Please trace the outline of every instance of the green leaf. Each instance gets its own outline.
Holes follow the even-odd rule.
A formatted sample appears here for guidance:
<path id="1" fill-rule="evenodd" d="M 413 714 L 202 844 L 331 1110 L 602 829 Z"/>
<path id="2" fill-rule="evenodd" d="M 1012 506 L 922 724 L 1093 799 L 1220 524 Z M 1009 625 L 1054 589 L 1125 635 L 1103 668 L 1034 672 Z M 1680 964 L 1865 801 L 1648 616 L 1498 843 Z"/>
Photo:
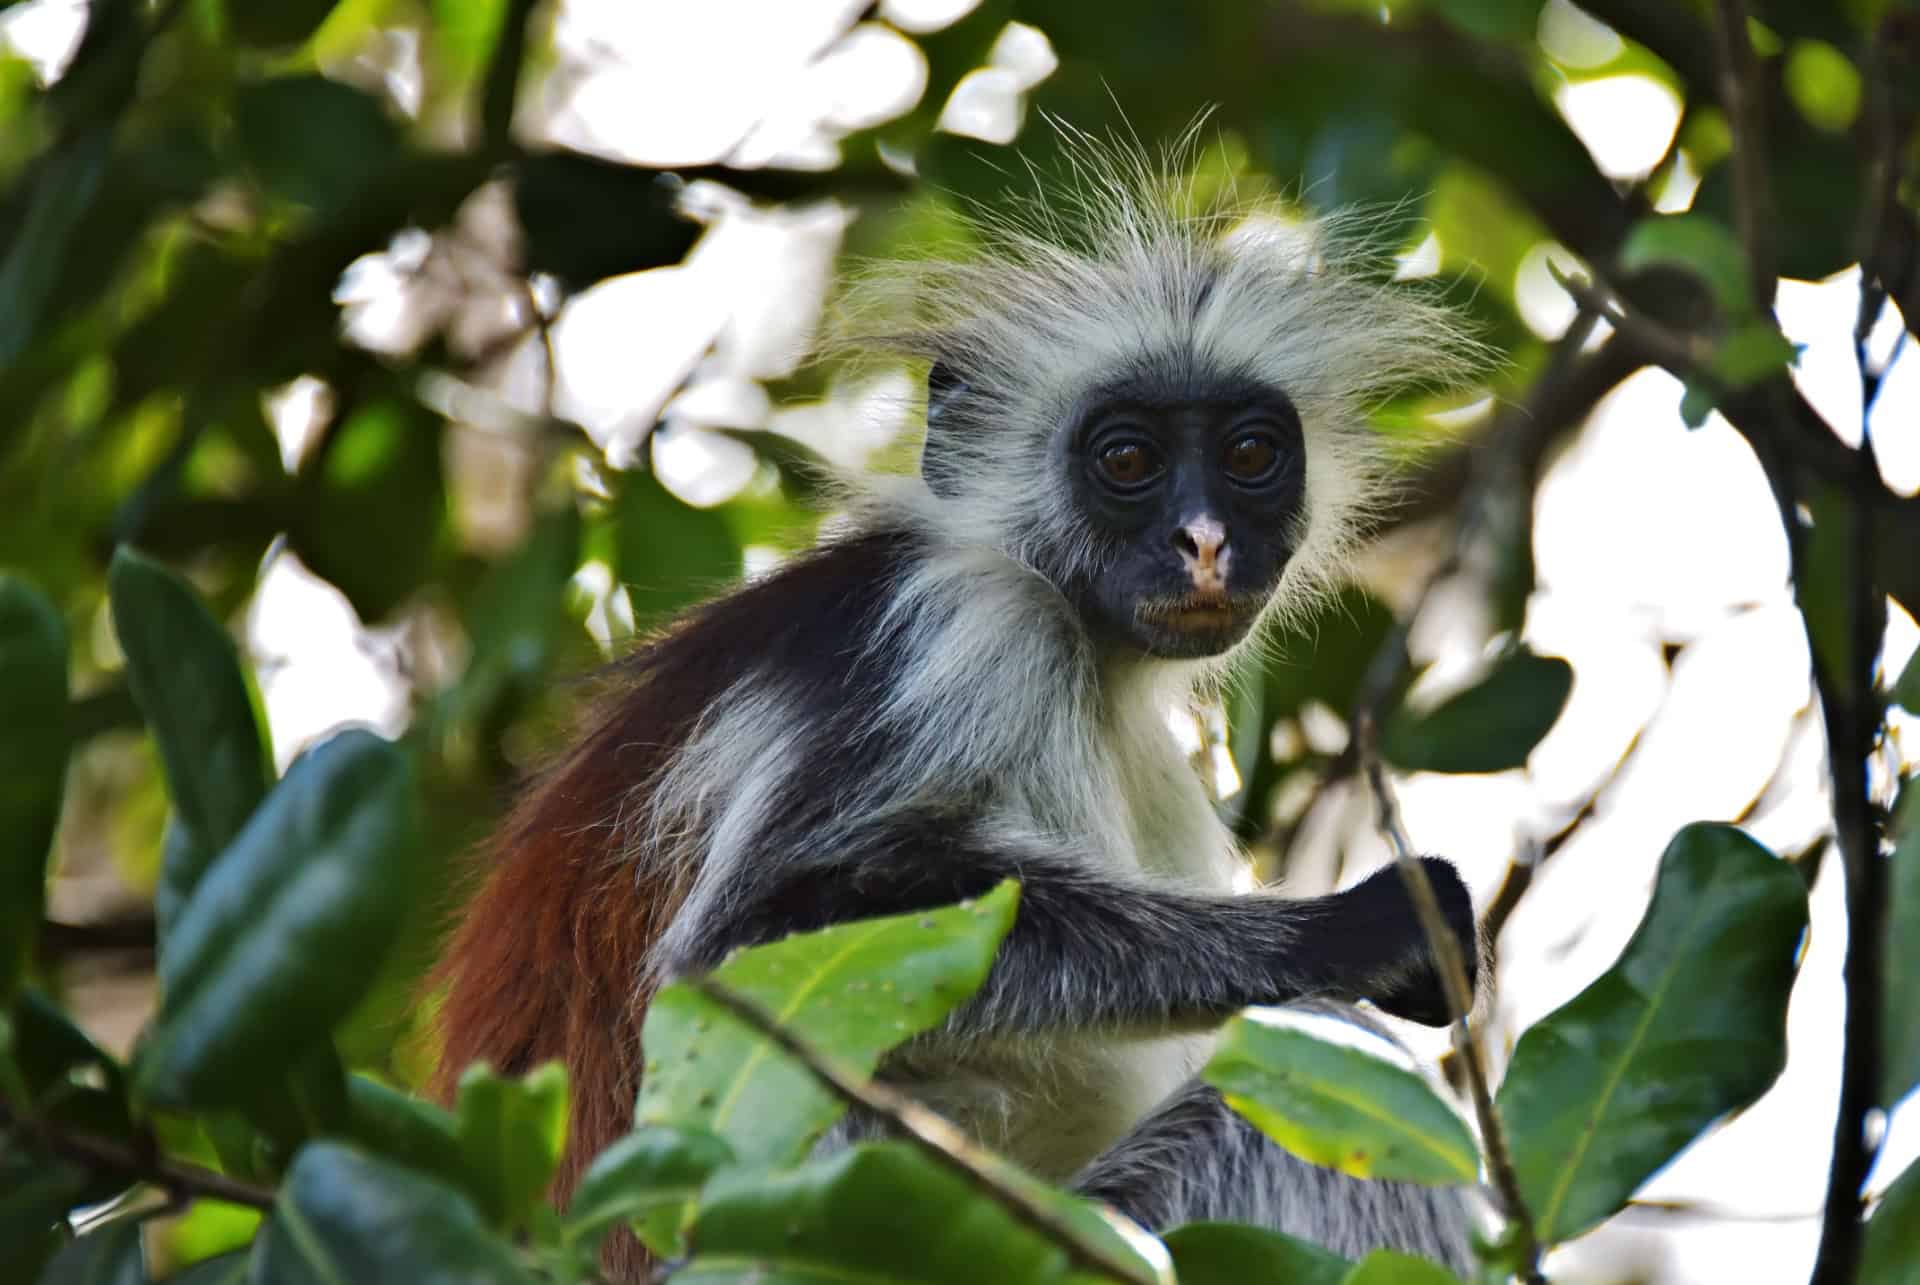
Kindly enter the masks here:
<path id="1" fill-rule="evenodd" d="M 89 1176 L 83 1169 L 66 1161 L 34 1155 L 8 1139 L 0 1146 L 0 1261 L 24 1279 L 37 1279 L 36 1270 L 60 1249 L 65 1236 L 64 1219 L 70 1210 L 88 1200 Z"/>
<path id="2" fill-rule="evenodd" d="M 234 641 L 184 580 L 157 562 L 124 547 L 115 553 L 107 578 L 115 629 L 127 661 L 128 683 L 152 732 L 178 819 L 186 833 L 166 845 L 166 858 L 155 896 L 163 960 L 171 946 L 175 922 L 215 854 L 235 839 L 265 794 L 270 779 L 266 749 Z"/>
<path id="3" fill-rule="evenodd" d="M 567 1131 L 567 1084 L 565 1070 L 557 1063 L 546 1063 L 519 1081 L 496 1076 L 485 1064 L 469 1067 L 460 1078 L 455 1113 L 459 1146 L 470 1184 L 478 1189 L 480 1209 L 492 1224 L 504 1232 L 523 1226 L 540 1201 L 560 1157 Z"/>
<path id="4" fill-rule="evenodd" d="M 112 128 L 98 125 L 83 132 L 51 154 L 35 172 L 23 219 L 7 227 L 8 248 L 0 262 L 0 372 L 9 369 L 36 337 L 42 314 L 61 280 L 61 271 L 70 243 L 106 172 L 112 147 Z"/>
<path id="5" fill-rule="evenodd" d="M 1892 703 L 1912 713 L 1920 714 L 1920 649 L 1915 649 L 1888 696 Z"/>
<path id="6" fill-rule="evenodd" d="M 662 1125 L 639 1129 L 618 1140 L 597 1156 L 586 1172 L 567 1209 L 564 1230 L 568 1242 L 592 1245 L 612 1226 L 631 1223 L 662 1208 L 677 1210 L 697 1196 L 710 1176 L 733 1160 L 733 1151 L 722 1139 L 702 1130 Z"/>
<path id="7" fill-rule="evenodd" d="M 10 1094 L 22 1093 L 37 1113 L 56 1121 L 84 1127 L 91 1134 L 118 1140 L 131 1139 L 132 1127 L 126 1100 L 125 1076 L 119 1062 L 92 1042 L 52 1001 L 36 990 L 26 989 L 17 996 L 11 1012 L 0 1025 L 0 1051 L 18 1073 L 19 1083 L 4 1086 Z M 101 1179 L 87 1189 L 94 1198 L 103 1199 L 126 1184 L 113 1179 Z"/>
<path id="8" fill-rule="evenodd" d="M 67 639 L 63 622 L 51 602 L 24 582 L 0 573 L 0 1009 L 11 999 L 31 961 L 43 911 L 48 857 L 59 815 L 67 756 Z"/>
<path id="9" fill-rule="evenodd" d="M 1735 389 L 1745 388 L 1782 373 L 1797 360 L 1798 350 L 1769 320 L 1756 320 L 1737 329 L 1723 340 L 1714 351 L 1710 369 L 1724 386 Z"/>
<path id="10" fill-rule="evenodd" d="M 1885 1192 L 1867 1224 L 1862 1264 L 1858 1278 L 1860 1285 L 1920 1285 L 1920 1161 L 1909 1165 Z"/>
<path id="11" fill-rule="evenodd" d="M 166 1278 L 164 1285 L 246 1285 L 248 1278 L 250 1252 L 243 1249 L 204 1259 Z M 204 1206 L 196 1206 L 196 1212 Z"/>
<path id="12" fill-rule="evenodd" d="M 1359 1178 L 1386 1178 L 1432 1185 L 1472 1183 L 1479 1173 L 1479 1154 L 1472 1135 L 1460 1118 L 1418 1075 L 1359 1048 L 1316 1038 L 1308 1033 L 1239 1016 L 1225 1027 L 1219 1046 L 1202 1073 L 1233 1108 L 1287 1150 L 1310 1162 Z"/>
<path id="13" fill-rule="evenodd" d="M 467 1180 L 456 1122 L 452 1114 L 433 1103 L 404 1093 L 357 1072 L 346 1079 L 349 1110 L 347 1137 L 365 1150 L 466 1190 L 478 1199 Z"/>
<path id="14" fill-rule="evenodd" d="M 158 1021 L 136 1064 L 136 1081 L 147 1098 L 166 1106 L 243 1106 L 260 1080 L 291 1066 L 343 1017 L 370 984 L 414 899 L 417 859 L 411 762 L 406 752 L 368 732 L 349 729 L 301 757 L 212 866 L 181 915 L 160 968 L 164 999 Z"/>
<path id="15" fill-rule="evenodd" d="M 1718 400 L 1716 390 L 1699 380 L 1688 380 L 1684 386 L 1679 412 L 1684 425 L 1689 429 L 1696 429 L 1703 425 L 1717 406 Z"/>
<path id="16" fill-rule="evenodd" d="M 1783 79 L 1788 95 L 1804 118 L 1818 129 L 1835 134 L 1844 133 L 1858 116 L 1863 96 L 1862 75 L 1845 54 L 1829 43 L 1818 40 L 1799 40 L 1789 49 L 1783 66 Z"/>
<path id="17" fill-rule="evenodd" d="M 1889 900 L 1885 930 L 1881 1104 L 1889 1108 L 1920 1085 L 1920 778 L 1911 778 L 1903 785 L 1888 832 L 1895 845 L 1888 874 Z"/>
<path id="18" fill-rule="evenodd" d="M 1664 853 L 1650 908 L 1617 963 L 1577 997 L 1522 1035 L 1498 1095 L 1498 1106 L 1510 1132 L 1516 1170 L 1542 1239 L 1550 1245 L 1574 1237 L 1618 1210 L 1638 1187 L 1715 1120 L 1756 1100 L 1776 1078 L 1785 1061 L 1785 1013 L 1807 915 L 1805 888 L 1793 869 L 1736 828 L 1697 823 L 1680 829 Z"/>
<path id="19" fill-rule="evenodd" d="M 1480 682 L 1421 715 L 1400 707 L 1388 718 L 1380 740 L 1383 757 L 1403 770 L 1454 773 L 1490 773 L 1523 766 L 1534 747 L 1542 740 L 1558 718 L 1571 692 L 1572 669 L 1563 659 L 1539 656 L 1521 647 L 1502 658 Z"/>
<path id="20" fill-rule="evenodd" d="M 616 512 L 619 574 L 626 587 L 637 624 L 644 628 L 731 585 L 742 573 L 741 552 L 724 517 L 718 510 L 693 508 L 667 490 L 651 472 L 638 471 L 625 474 Z"/>
<path id="21" fill-rule="evenodd" d="M 475 592 L 464 622 L 473 644 L 466 669 L 459 682 L 435 704 L 435 724 L 442 730 L 484 720 L 500 704 L 545 676 L 562 628 L 570 623 L 563 607 L 568 583 L 580 564 L 580 519 L 571 505 L 538 516 L 530 535 L 518 550 L 488 571 Z"/>
<path id="22" fill-rule="evenodd" d="M 140 1220 L 120 1219 L 67 1243 L 47 1264 L 39 1278 L 40 1285 L 145 1285 L 148 1280 L 143 1253 Z"/>
<path id="23" fill-rule="evenodd" d="M 954 907 L 840 925 L 735 953 L 715 972 L 715 979 L 767 1008 L 786 1027 L 861 1073 L 872 1073 L 884 1052 L 937 1025 L 981 985 L 1017 908 L 1017 886 L 1008 881 L 986 897 Z M 796 1161 L 844 1111 L 844 1102 L 820 1085 L 811 1072 L 687 986 L 664 987 L 650 1006 L 641 1037 L 647 1057 L 635 1122 L 703 1127 L 725 1140 L 744 1161 L 778 1164 Z"/>
<path id="24" fill-rule="evenodd" d="M 1379 1250 L 1370 1254 L 1345 1277 L 1341 1285 L 1459 1285 L 1459 1279 L 1449 1271 L 1429 1260 L 1388 1250 Z"/>
<path id="25" fill-rule="evenodd" d="M 1438 0 L 1434 7 L 1449 21 L 1471 35 L 1487 40 L 1512 42 L 1533 40 L 1537 28 L 1542 0 Z"/>
<path id="26" fill-rule="evenodd" d="M 225 11 L 230 30 L 238 40 L 251 46 L 270 48 L 298 45 L 308 39 L 333 10 L 336 0 L 227 0 Z"/>
<path id="27" fill-rule="evenodd" d="M 1619 258 L 1620 270 L 1630 273 L 1657 266 L 1675 268 L 1703 279 L 1722 310 L 1730 316 L 1743 317 L 1754 312 L 1747 261 L 1741 246 L 1724 224 L 1706 214 L 1688 213 L 1647 217 L 1633 226 L 1622 244 Z"/>
<path id="28" fill-rule="evenodd" d="M 362 1282 L 403 1281 L 410 1285 L 518 1285 L 532 1280 L 507 1245 L 491 1234 L 467 1197 L 420 1175 L 338 1143 L 320 1142 L 303 1148 L 280 1191 L 273 1214 L 254 1246 L 251 1279 L 281 1285 L 347 1285 Z"/>
<path id="29" fill-rule="evenodd" d="M 860 1146 L 791 1171 L 770 1174 L 733 1170 L 716 1175 L 702 1200 L 689 1238 L 693 1257 L 674 1276 L 675 1285 L 714 1285 L 750 1279 L 761 1285 L 825 1285 L 834 1281 L 911 1282 L 920 1285 L 1037 1285 L 1090 1278 L 1070 1273 L 1065 1251 L 1030 1230 L 956 1174 L 903 1143 Z"/>
<path id="30" fill-rule="evenodd" d="M 1254 1282 L 1285 1282 L 1289 1285 L 1342 1285 L 1355 1264 L 1313 1244 L 1260 1227 L 1227 1223 L 1194 1223 L 1179 1228 L 1164 1237 L 1181 1285 L 1250 1285 Z"/>
<path id="31" fill-rule="evenodd" d="M 361 406 L 334 430 L 302 479 L 301 516 L 290 532 L 290 545 L 313 572 L 343 590 L 364 622 L 386 618 L 429 579 L 443 528 L 446 505 L 442 460 L 442 419 L 409 396 L 395 394 Z"/>
<path id="32" fill-rule="evenodd" d="M 397 149 L 398 132 L 380 102 L 366 93 L 319 75 L 300 75 L 278 78 L 246 86 L 234 97 L 235 135 L 242 159 L 259 183 L 271 194 L 322 217 L 337 212 L 363 191 Z"/>

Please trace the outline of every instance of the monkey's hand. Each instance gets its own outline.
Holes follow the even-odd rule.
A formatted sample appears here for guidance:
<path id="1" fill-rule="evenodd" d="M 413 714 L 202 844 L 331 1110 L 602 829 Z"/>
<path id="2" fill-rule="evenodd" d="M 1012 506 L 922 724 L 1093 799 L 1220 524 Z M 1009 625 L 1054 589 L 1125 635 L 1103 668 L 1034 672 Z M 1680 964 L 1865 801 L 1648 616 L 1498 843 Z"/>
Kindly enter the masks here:
<path id="1" fill-rule="evenodd" d="M 1365 894 L 1379 909 L 1394 908 L 1391 918 L 1400 925 L 1396 934 L 1404 934 L 1407 945 L 1406 961 L 1385 986 L 1364 996 L 1388 1014 L 1432 1026 L 1446 1026 L 1454 1016 L 1432 951 L 1400 872 L 1391 864 L 1346 894 Z M 1476 918 L 1470 895 L 1451 863 L 1436 857 L 1421 860 L 1447 923 L 1456 938 L 1466 969 L 1470 992 L 1476 986 L 1479 957 Z"/>

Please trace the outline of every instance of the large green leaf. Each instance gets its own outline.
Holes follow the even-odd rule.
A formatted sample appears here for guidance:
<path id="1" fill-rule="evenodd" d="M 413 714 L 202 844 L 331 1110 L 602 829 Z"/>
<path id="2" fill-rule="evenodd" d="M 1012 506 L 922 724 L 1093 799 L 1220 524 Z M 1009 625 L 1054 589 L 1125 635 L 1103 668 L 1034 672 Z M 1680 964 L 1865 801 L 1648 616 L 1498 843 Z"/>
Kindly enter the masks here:
<path id="1" fill-rule="evenodd" d="M 697 1195 L 709 1177 L 734 1159 L 732 1149 L 719 1137 L 701 1130 L 659 1125 L 638 1129 L 615 1142 L 592 1161 L 567 1209 L 563 1232 L 568 1243 L 593 1247 L 607 1230 L 618 1224 L 628 1224 L 662 1210 L 679 1211 Z"/>
<path id="2" fill-rule="evenodd" d="M 504 1231 L 522 1226 L 540 1201 L 559 1159 L 567 1132 L 567 1082 L 563 1067 L 549 1062 L 519 1081 L 496 1076 L 485 1064 L 469 1067 L 460 1079 L 455 1111 L 458 1142 L 470 1185 L 478 1189 L 480 1208 L 492 1224 Z"/>
<path id="3" fill-rule="evenodd" d="M 794 1170 L 772 1174 L 731 1171 L 716 1175 L 702 1199 L 690 1236 L 692 1258 L 673 1276 L 677 1285 L 707 1285 L 751 1279 L 761 1285 L 828 1285 L 832 1282 L 899 1282 L 920 1285 L 1027 1285 L 1095 1279 L 1070 1271 L 1066 1250 L 1035 1233 L 955 1173 L 902 1143 L 861 1146 Z M 1152 1276 L 1141 1262 L 1140 1275 Z"/>
<path id="4" fill-rule="evenodd" d="M 115 628 L 127 660 L 128 683 L 154 736 L 177 817 L 186 833 L 166 846 L 166 860 L 155 896 L 164 958 L 175 921 L 215 853 L 234 840 L 266 792 L 270 777 L 263 737 L 234 642 L 185 581 L 160 564 L 124 547 L 115 553 L 107 579 Z"/>
<path id="5" fill-rule="evenodd" d="M 1573 674 L 1566 661 L 1519 649 L 1500 660 L 1483 680 L 1420 715 L 1402 707 L 1389 717 L 1381 735 L 1381 752 L 1387 760 L 1403 770 L 1454 773 L 1488 773 L 1520 767 L 1557 720 L 1570 694 Z"/>
<path id="6" fill-rule="evenodd" d="M 1290 1285 L 1341 1285 L 1355 1265 L 1313 1244 L 1253 1225 L 1225 1223 L 1194 1223 L 1179 1228 L 1164 1237 L 1181 1285 L 1249 1285 L 1253 1282 L 1286 1282 Z"/>
<path id="7" fill-rule="evenodd" d="M 1807 915 L 1804 885 L 1794 870 L 1736 828 L 1697 823 L 1679 830 L 1664 854 L 1651 905 L 1618 962 L 1577 997 L 1521 1036 L 1497 1099 L 1511 1136 L 1515 1167 L 1542 1239 L 1549 1244 L 1572 1238 L 1619 1209 L 1637 1188 L 1715 1120 L 1752 1102 L 1772 1083 L 1785 1062 L 1785 1013 Z"/>
<path id="8" fill-rule="evenodd" d="M 8 245 L 0 264 L 0 370 L 8 369 L 34 339 L 48 302 L 55 298 L 69 246 L 106 173 L 112 148 L 112 128 L 97 125 L 78 134 L 53 154 L 37 169 L 21 222 L 6 227 Z"/>
<path id="9" fill-rule="evenodd" d="M 469 1189 L 455 1119 L 450 1113 L 433 1103 L 402 1092 L 360 1073 L 347 1077 L 349 1116 L 347 1137 L 367 1151 L 465 1189 Z"/>
<path id="10" fill-rule="evenodd" d="M 1419 1076 L 1355 1046 L 1323 1040 L 1298 1029 L 1279 1027 L 1241 1016 L 1225 1027 L 1220 1045 L 1202 1073 L 1232 1107 L 1286 1149 L 1308 1161 L 1360 1178 L 1388 1178 L 1434 1185 L 1472 1183 L 1480 1171 L 1477 1145 L 1465 1124 Z"/>
<path id="11" fill-rule="evenodd" d="M 408 1170 L 337 1143 L 321 1142 L 304 1147 L 282 1186 L 272 1216 L 254 1245 L 251 1280 L 281 1285 L 358 1285 L 362 1282 L 405 1282 L 409 1285 L 515 1285 L 532 1280 L 507 1245 L 489 1232 L 476 1208 L 464 1195 Z"/>
<path id="12" fill-rule="evenodd" d="M 148 1281 L 142 1245 L 140 1220 L 120 1219 L 69 1242 L 49 1261 L 39 1277 L 40 1285 L 145 1285 Z"/>
<path id="13" fill-rule="evenodd" d="M 47 859 L 59 813 L 67 753 L 67 645 L 65 628 L 54 605 L 23 581 L 0 574 L 0 1008 L 11 998 L 30 961 L 44 905 Z"/>
<path id="14" fill-rule="evenodd" d="M 736 953 L 715 972 L 715 979 L 763 1006 L 786 1026 L 856 1071 L 871 1073 L 885 1052 L 938 1024 L 982 984 L 1017 906 L 1017 887 L 1009 882 L 977 901 L 949 908 L 840 925 Z M 663 988 L 650 1007 L 642 1035 L 646 1061 L 636 1121 L 703 1127 L 724 1139 L 743 1160 L 785 1164 L 798 1159 L 841 1114 L 845 1104 L 778 1048 L 687 986 Z"/>
<path id="15" fill-rule="evenodd" d="M 368 732 L 349 729 L 297 760 L 232 844 L 217 858 L 181 915 L 162 965 L 163 1002 L 158 1021 L 136 1064 L 136 1082 L 151 1100 L 169 1106 L 242 1106 L 260 1080 L 291 1067 L 341 1019 L 365 990 L 414 901 L 417 860 L 412 772 L 406 752 Z"/>
<path id="16" fill-rule="evenodd" d="M 1861 1285 L 1920 1285 L 1920 1161 L 1909 1166 L 1884 1193 L 1866 1228 L 1863 1259 L 1858 1279 Z"/>
<path id="17" fill-rule="evenodd" d="M 1895 841 L 1888 878 L 1890 897 L 1885 928 L 1881 1104 L 1890 1107 L 1920 1084 L 1920 778 L 1907 780 L 1896 803 L 1889 836 Z"/>
<path id="18" fill-rule="evenodd" d="M 667 490 L 651 472 L 637 471 L 624 476 L 616 513 L 619 571 L 638 623 L 644 628 L 732 584 L 742 573 L 741 551 L 722 512 L 692 507 Z"/>

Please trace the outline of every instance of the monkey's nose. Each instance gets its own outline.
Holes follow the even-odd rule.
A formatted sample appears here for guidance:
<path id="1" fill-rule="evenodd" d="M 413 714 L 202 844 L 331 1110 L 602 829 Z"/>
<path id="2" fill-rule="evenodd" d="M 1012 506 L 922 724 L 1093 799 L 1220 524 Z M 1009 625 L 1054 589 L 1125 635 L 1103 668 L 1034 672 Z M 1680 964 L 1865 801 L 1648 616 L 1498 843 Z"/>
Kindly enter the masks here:
<path id="1" fill-rule="evenodd" d="M 1185 523 L 1174 531 L 1171 538 L 1172 545 L 1180 555 L 1196 589 L 1205 592 L 1225 592 L 1230 556 L 1226 531 L 1222 523 L 1210 517 L 1200 517 Z"/>

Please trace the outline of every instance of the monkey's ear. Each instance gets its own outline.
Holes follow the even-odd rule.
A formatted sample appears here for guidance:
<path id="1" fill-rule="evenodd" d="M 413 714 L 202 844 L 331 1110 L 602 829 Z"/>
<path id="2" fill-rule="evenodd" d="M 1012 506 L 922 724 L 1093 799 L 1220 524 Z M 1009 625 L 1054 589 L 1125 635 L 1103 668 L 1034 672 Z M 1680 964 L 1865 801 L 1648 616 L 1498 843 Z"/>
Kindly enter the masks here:
<path id="1" fill-rule="evenodd" d="M 956 403 L 967 393 L 969 386 L 950 365 L 936 359 L 929 369 L 925 443 L 921 463 L 922 474 L 932 491 L 943 498 L 952 498 L 958 489 L 955 471 L 958 465 L 957 452 L 953 450 L 950 416 Z"/>

